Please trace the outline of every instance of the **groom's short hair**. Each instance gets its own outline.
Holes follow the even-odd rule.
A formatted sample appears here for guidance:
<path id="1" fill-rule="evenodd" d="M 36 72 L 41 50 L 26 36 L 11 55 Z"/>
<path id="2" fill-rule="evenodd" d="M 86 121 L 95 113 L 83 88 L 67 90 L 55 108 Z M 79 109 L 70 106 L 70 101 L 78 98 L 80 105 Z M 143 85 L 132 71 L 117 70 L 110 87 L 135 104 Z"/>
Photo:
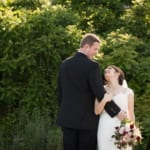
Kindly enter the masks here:
<path id="1" fill-rule="evenodd" d="M 89 44 L 91 47 L 95 41 L 96 42 L 100 43 L 100 40 L 98 36 L 92 33 L 88 33 L 84 35 L 80 43 L 80 48 L 82 48 L 85 44 Z"/>

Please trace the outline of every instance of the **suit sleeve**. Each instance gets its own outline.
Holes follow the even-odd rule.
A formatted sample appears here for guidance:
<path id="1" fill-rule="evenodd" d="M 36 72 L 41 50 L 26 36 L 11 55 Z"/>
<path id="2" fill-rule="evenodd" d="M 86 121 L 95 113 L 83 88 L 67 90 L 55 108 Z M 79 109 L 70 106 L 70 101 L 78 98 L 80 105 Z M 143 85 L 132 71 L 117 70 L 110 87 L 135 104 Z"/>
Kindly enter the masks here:
<path id="1" fill-rule="evenodd" d="M 102 78 L 100 74 L 100 70 L 98 65 L 97 63 L 93 63 L 90 67 L 90 69 L 88 73 L 88 80 L 93 93 L 94 93 L 95 96 L 100 102 L 104 96 L 105 92 L 105 90 L 103 86 L 103 82 Z"/>
<path id="2" fill-rule="evenodd" d="M 98 100 L 101 101 L 105 93 L 105 90 L 103 86 L 103 82 L 102 77 L 100 73 L 100 70 L 98 64 L 95 63 L 90 70 L 88 75 L 89 79 L 89 82 L 93 92 L 95 96 L 95 98 L 96 96 Z M 120 111 L 120 108 L 116 105 L 114 101 L 113 100 L 109 102 L 105 105 L 105 109 L 108 114 L 112 117 L 116 116 Z"/>

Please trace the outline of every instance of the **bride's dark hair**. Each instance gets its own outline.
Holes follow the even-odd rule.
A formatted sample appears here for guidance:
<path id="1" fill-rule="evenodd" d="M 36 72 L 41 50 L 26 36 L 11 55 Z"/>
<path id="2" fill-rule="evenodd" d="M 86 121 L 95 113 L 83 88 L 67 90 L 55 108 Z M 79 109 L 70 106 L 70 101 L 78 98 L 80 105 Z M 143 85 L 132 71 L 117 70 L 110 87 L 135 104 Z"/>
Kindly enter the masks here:
<path id="1" fill-rule="evenodd" d="M 114 70 L 120 74 L 118 80 L 118 82 L 121 86 L 123 83 L 123 81 L 125 78 L 124 72 L 121 70 L 122 69 L 114 65 L 109 65 L 111 66 L 107 66 L 113 68 Z"/>

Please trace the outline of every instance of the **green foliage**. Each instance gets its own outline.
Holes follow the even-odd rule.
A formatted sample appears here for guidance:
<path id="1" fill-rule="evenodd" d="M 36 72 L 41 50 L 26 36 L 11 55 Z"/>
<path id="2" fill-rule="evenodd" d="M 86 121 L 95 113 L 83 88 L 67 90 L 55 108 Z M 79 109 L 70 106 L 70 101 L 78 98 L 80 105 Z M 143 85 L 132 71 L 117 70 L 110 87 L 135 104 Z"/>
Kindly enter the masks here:
<path id="1" fill-rule="evenodd" d="M 129 1 L 123 0 L 109 1 L 111 0 L 100 0 L 102 1 L 96 0 L 87 0 L 89 1 L 81 0 L 58 0 L 57 3 L 60 4 L 64 5 L 68 8 L 72 7 L 71 8 L 76 12 L 80 14 L 79 15 L 81 18 L 81 22 L 79 22 L 79 28 L 86 32 L 94 32 L 101 35 L 104 35 L 109 32 L 117 28 L 120 23 L 119 15 L 120 17 L 123 13 L 125 8 L 123 6 L 129 3 Z"/>
<path id="2" fill-rule="evenodd" d="M 127 29 L 128 29 L 131 34 L 132 32 L 132 34 L 142 38 L 149 38 L 150 36 L 150 27 L 149 29 L 150 23 L 150 1 L 146 0 L 133 0 L 132 2 L 133 4 L 131 8 L 127 10 L 125 14 L 122 17 L 123 24 L 125 24 Z"/>
<path id="3" fill-rule="evenodd" d="M 23 9 L 21 8 L 25 9 L 23 8 L 30 10 L 32 10 L 43 7 L 47 7 L 51 5 L 52 1 L 50 0 L 2 0 L 0 3 L 0 5 L 4 6 L 7 7 L 5 6 L 10 6 L 14 8 L 12 9 Z"/>
<path id="4" fill-rule="evenodd" d="M 0 126 L 0 144 L 1 150 L 5 150 L 9 149 L 14 150 L 21 150 L 19 149 L 26 150 L 42 150 L 40 149 L 49 150 L 61 150 L 62 140 L 61 130 L 55 127 L 51 124 L 51 119 L 47 113 L 41 113 L 37 110 L 33 112 L 30 116 L 26 112 L 25 110 L 20 110 L 20 113 L 13 116 L 18 119 L 13 123 L 13 124 L 9 122 L 9 124 L 5 124 L 5 126 Z M 11 130 L 7 131 L 8 127 L 8 126 L 8 125 L 14 125 L 8 128 Z"/>
<path id="5" fill-rule="evenodd" d="M 7 104 L 11 108 L 20 106 L 25 105 L 30 113 L 33 109 L 38 107 L 41 111 L 48 110 L 52 112 L 52 118 L 56 113 L 57 109 L 57 103 L 53 100 L 56 99 L 56 84 L 58 67 L 60 63 L 67 55 L 71 54 L 76 47 L 77 47 L 76 42 L 77 43 L 80 32 L 77 33 L 75 24 L 78 19 L 72 12 L 67 12 L 65 8 L 60 6 L 56 7 L 52 7 L 51 10 L 40 10 L 30 11 L 18 10 L 14 11 L 10 8 L 5 9 L 1 8 L 3 12 L 0 17 L 1 21 L 0 26 L 1 39 L 0 46 L 1 56 L 2 56 L 0 65 L 1 79 L 0 83 L 1 85 L 1 92 L 0 103 Z M 59 20 L 59 18 L 62 13 L 65 17 Z"/>
<path id="6" fill-rule="evenodd" d="M 149 116 L 150 112 L 149 106 L 150 102 L 150 94 L 145 94 L 145 95 L 138 97 L 136 97 L 135 104 L 135 108 L 136 120 L 140 122 L 141 122 L 141 124 L 143 128 L 142 132 L 144 140 L 143 138 L 143 142 L 141 146 L 138 146 L 136 150 L 142 150 L 140 149 L 147 150 L 148 150 L 150 145 L 150 120 Z"/>
<path id="7" fill-rule="evenodd" d="M 124 70 L 129 86 L 135 91 L 135 108 L 136 120 L 140 122 L 144 128 L 142 132 L 144 139 L 142 145 L 134 148 L 136 150 L 148 150 L 150 145 L 150 121 L 148 116 L 150 112 L 148 107 L 150 104 L 150 47 L 149 35 L 150 31 L 149 27 L 150 19 L 150 4 L 149 0 L 121 0 L 114 1 L 106 0 L 99 1 L 99 0 L 86 1 L 66 0 L 51 1 L 47 0 L 4 0 L 0 2 L 0 92 L 0 148 L 7 150 L 19 150 L 38 149 L 42 147 L 46 150 L 61 150 L 62 138 L 60 130 L 53 127 L 56 117 L 58 108 L 57 104 L 56 91 L 58 68 L 61 61 L 72 54 L 79 46 L 81 35 L 86 32 L 94 32 L 102 37 L 101 56 L 96 58 L 98 62 L 102 64 L 102 71 L 107 65 L 114 64 L 120 67 Z"/>
<path id="8" fill-rule="evenodd" d="M 85 30 L 85 26 L 87 27 L 86 32 L 89 32 L 102 33 L 110 31 L 113 27 L 114 29 L 115 21 L 115 15 L 111 10 L 106 7 L 102 6 L 97 6 L 93 5 L 91 6 L 87 6 L 79 8 L 79 12 L 82 19 L 80 24 L 79 25 L 80 28 L 84 30 Z M 97 11 L 94 10 L 96 9 Z"/>
<path id="9" fill-rule="evenodd" d="M 136 49 L 141 42 L 140 40 L 133 36 L 129 34 L 128 34 L 121 30 L 118 30 L 114 32 L 109 33 L 104 44 L 103 45 L 102 51 L 103 51 L 105 55 L 104 56 L 103 60 L 105 65 L 108 66 L 106 65 L 114 64 L 121 67 L 121 68 L 125 68 L 123 69 L 127 71 L 126 72 L 127 76 L 134 65 L 135 66 L 137 64 L 136 59 L 138 56 L 138 52 L 137 54 Z M 123 60 L 125 61 L 122 61 Z"/>

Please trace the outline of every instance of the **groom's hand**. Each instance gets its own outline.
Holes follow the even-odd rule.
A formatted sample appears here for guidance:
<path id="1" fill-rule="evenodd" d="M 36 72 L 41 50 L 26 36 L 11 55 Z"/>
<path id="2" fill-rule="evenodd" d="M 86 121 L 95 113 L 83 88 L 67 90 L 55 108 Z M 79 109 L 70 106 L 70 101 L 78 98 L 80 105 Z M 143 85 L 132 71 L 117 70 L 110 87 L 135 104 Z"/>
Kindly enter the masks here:
<path id="1" fill-rule="evenodd" d="M 124 111 L 121 110 L 117 116 L 120 121 L 121 119 L 121 121 L 125 119 L 126 117 L 127 119 L 127 113 L 128 112 Z"/>

